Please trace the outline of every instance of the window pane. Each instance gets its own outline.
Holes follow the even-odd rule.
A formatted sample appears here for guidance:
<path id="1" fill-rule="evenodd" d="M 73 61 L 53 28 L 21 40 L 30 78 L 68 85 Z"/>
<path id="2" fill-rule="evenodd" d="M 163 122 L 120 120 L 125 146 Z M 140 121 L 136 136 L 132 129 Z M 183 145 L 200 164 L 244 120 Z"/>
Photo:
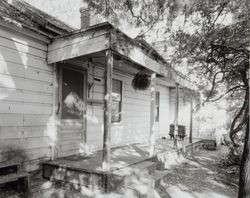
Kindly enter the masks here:
<path id="1" fill-rule="evenodd" d="M 112 101 L 112 122 L 119 122 L 121 117 L 120 112 L 120 102 Z"/>
<path id="2" fill-rule="evenodd" d="M 78 119 L 82 118 L 83 110 L 84 106 L 83 99 L 83 74 L 79 72 L 67 69 L 63 69 L 62 90 L 62 118 L 67 119 Z"/>
<path id="3" fill-rule="evenodd" d="M 112 92 L 114 93 L 121 94 L 121 86 L 122 82 L 118 80 L 113 79 L 112 84 Z"/>
<path id="4" fill-rule="evenodd" d="M 118 80 L 113 79 L 112 82 L 112 118 L 112 122 L 120 122 L 121 118 L 121 109 L 122 93 L 122 82 Z"/>
<path id="5" fill-rule="evenodd" d="M 155 121 L 159 121 L 159 110 L 160 96 L 160 92 L 157 91 L 155 94 Z"/>

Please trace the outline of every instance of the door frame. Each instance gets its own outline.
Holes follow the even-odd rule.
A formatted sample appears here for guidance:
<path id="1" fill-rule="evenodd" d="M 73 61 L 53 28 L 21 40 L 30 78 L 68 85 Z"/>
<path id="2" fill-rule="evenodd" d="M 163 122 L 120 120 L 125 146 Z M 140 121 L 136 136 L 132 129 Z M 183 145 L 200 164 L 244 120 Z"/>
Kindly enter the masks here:
<path id="1" fill-rule="evenodd" d="M 81 121 L 83 122 L 82 141 L 81 141 L 86 147 L 87 139 L 87 102 L 88 92 L 87 87 L 88 79 L 88 69 L 77 64 L 65 62 L 63 63 L 57 63 L 57 68 L 58 74 L 57 72 L 58 78 L 58 108 L 56 113 L 57 115 L 58 121 L 66 120 L 71 121 Z M 63 104 L 62 97 L 62 91 L 63 73 L 63 69 L 66 69 L 78 72 L 82 74 L 83 74 L 83 91 L 82 89 L 83 97 L 83 101 L 85 105 L 85 110 L 83 111 L 83 115 L 82 119 L 62 119 L 62 102 Z M 60 133 L 58 129 L 57 130 L 57 159 L 59 156 L 59 144 L 60 146 L 59 133 Z"/>

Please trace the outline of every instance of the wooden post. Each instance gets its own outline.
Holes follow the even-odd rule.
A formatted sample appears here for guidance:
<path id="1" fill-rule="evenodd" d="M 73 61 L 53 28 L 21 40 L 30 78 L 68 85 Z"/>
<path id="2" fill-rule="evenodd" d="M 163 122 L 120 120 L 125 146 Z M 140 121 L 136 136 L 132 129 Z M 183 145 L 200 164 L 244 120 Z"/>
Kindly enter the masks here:
<path id="1" fill-rule="evenodd" d="M 155 100 L 156 90 L 155 92 L 156 86 L 156 81 L 155 83 L 156 77 L 156 73 L 153 73 L 151 76 L 150 94 L 150 151 L 149 153 L 151 157 L 154 155 L 155 145 Z"/>
<path id="2" fill-rule="evenodd" d="M 58 108 L 59 97 L 58 82 L 58 72 L 57 65 L 55 64 L 53 64 L 53 111 L 52 118 L 53 116 L 54 133 L 54 140 L 53 144 L 51 148 L 52 149 L 52 153 L 51 160 L 55 160 L 53 159 L 58 158 L 58 139 L 59 141 L 58 129 L 57 125 L 58 119 L 58 114 L 57 116 Z"/>
<path id="3" fill-rule="evenodd" d="M 103 155 L 102 168 L 104 172 L 108 173 L 110 170 L 110 155 L 111 151 L 110 147 L 111 139 L 111 117 L 112 89 L 112 84 L 113 64 L 113 54 L 111 50 L 107 50 L 106 53 L 106 62 L 105 81 L 105 90 L 104 109 L 104 124 L 103 143 Z"/>
<path id="4" fill-rule="evenodd" d="M 193 139 L 192 135 L 193 137 L 193 102 L 191 99 L 190 110 L 190 130 L 189 139 L 189 143 L 190 143 L 194 142 L 192 141 Z"/>
<path id="5" fill-rule="evenodd" d="M 176 93 L 175 91 L 176 98 L 175 109 L 175 116 L 174 131 L 174 147 L 177 147 L 177 143 L 178 131 L 178 121 L 179 105 L 179 84 L 177 83 L 175 84 L 176 90 L 175 89 Z"/>

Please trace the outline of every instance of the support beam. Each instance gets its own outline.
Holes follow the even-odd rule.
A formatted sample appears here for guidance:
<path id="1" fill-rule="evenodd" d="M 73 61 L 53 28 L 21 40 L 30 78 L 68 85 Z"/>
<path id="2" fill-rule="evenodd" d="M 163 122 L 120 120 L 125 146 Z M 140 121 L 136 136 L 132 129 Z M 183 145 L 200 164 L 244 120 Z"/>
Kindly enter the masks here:
<path id="1" fill-rule="evenodd" d="M 177 147 L 178 129 L 178 122 L 179 106 L 179 85 L 177 82 L 175 85 L 176 88 L 175 93 L 176 97 L 175 110 L 175 116 L 174 131 L 174 147 Z"/>
<path id="2" fill-rule="evenodd" d="M 190 130 L 189 139 L 189 143 L 192 143 L 193 141 L 193 102 L 191 99 L 190 108 Z"/>
<path id="3" fill-rule="evenodd" d="M 51 160 L 55 160 L 53 159 L 58 158 L 58 142 L 59 138 L 57 122 L 58 122 L 58 110 L 59 104 L 58 106 L 59 100 L 59 92 L 58 88 L 59 84 L 58 73 L 58 69 L 56 64 L 53 64 L 53 113 L 52 115 L 54 127 L 54 140 L 53 144 L 51 148 L 52 149 Z"/>
<path id="4" fill-rule="evenodd" d="M 111 155 L 110 157 L 111 150 L 110 146 L 111 140 L 111 119 L 112 91 L 112 84 L 113 64 L 113 54 L 111 50 L 107 50 L 106 53 L 106 62 L 105 81 L 105 91 L 104 110 L 104 125 L 103 144 L 103 155 L 102 168 L 104 172 L 110 172 L 110 161 Z"/>
<path id="5" fill-rule="evenodd" d="M 149 153 L 151 157 L 154 155 L 155 147 L 155 105 L 156 85 L 156 73 L 153 73 L 151 76 L 150 94 L 150 153 Z"/>

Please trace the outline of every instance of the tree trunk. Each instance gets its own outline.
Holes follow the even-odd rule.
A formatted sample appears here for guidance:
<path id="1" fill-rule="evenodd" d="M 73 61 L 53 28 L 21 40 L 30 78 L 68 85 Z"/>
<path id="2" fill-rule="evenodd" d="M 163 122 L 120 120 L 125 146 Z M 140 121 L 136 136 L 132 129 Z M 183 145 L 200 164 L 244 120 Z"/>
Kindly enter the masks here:
<path id="1" fill-rule="evenodd" d="M 246 129 L 245 140 L 244 148 L 242 158 L 240 169 L 239 187 L 239 189 L 238 198 L 250 198 L 250 151 L 249 153 L 250 147 L 249 130 L 249 118 L 248 120 Z"/>

